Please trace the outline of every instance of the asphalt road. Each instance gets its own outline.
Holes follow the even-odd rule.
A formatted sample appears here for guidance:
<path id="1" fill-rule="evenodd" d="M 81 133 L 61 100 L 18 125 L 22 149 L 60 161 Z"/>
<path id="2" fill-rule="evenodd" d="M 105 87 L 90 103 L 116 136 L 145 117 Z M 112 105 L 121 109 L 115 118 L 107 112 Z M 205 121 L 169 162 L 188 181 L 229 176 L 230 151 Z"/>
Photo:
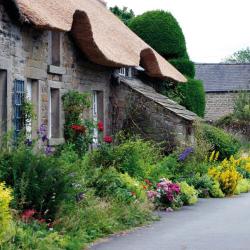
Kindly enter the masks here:
<path id="1" fill-rule="evenodd" d="M 161 213 L 161 220 L 148 227 L 141 228 L 122 236 L 115 236 L 100 244 L 92 246 L 91 250 L 250 250 L 250 193 L 231 198 L 219 199 L 202 199 L 194 206 L 190 207 L 186 207 L 179 211 L 170 213 Z"/>

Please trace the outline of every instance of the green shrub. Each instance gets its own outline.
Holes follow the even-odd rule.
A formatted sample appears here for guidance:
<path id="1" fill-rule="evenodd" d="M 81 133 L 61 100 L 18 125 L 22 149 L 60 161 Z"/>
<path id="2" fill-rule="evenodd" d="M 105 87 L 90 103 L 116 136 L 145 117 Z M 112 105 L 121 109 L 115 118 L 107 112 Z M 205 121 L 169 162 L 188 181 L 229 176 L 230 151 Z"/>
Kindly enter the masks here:
<path id="1" fill-rule="evenodd" d="M 140 201 L 145 201 L 146 197 L 145 191 L 144 191 L 142 186 L 139 182 L 134 179 L 131 178 L 127 173 L 123 174 L 118 172 L 115 168 L 109 168 L 107 169 L 102 170 L 104 171 L 100 171 L 100 175 L 99 175 L 97 180 L 93 183 L 93 187 L 95 187 L 97 195 L 101 197 L 112 197 L 118 200 L 119 201 L 127 203 L 128 202 L 134 201 L 137 199 L 142 200 Z"/>
<path id="2" fill-rule="evenodd" d="M 250 93 L 248 92 L 241 92 L 236 99 L 234 105 L 234 115 L 237 119 L 245 121 L 250 121 Z"/>
<path id="3" fill-rule="evenodd" d="M 187 83 L 181 84 L 178 85 L 178 90 L 180 97 L 181 95 L 181 100 L 180 104 L 184 106 L 189 110 L 195 113 L 200 117 L 204 117 L 205 109 L 205 92 L 204 87 L 202 81 L 189 78 Z"/>
<path id="4" fill-rule="evenodd" d="M 137 202 L 125 203 L 110 199 L 101 199 L 94 196 L 92 192 L 88 192 L 82 202 L 78 203 L 73 203 L 65 202 L 57 216 L 61 223 L 56 226 L 56 229 L 62 232 L 70 232 L 71 236 L 77 238 L 85 243 L 91 242 L 98 238 L 120 231 L 124 230 L 147 223 L 153 219 L 152 212 L 152 206 L 147 202 Z"/>
<path id="5" fill-rule="evenodd" d="M 210 190 L 211 190 L 214 183 L 212 179 L 207 175 L 203 175 L 201 176 L 200 174 L 196 174 L 196 175 L 192 177 L 187 179 L 187 183 L 195 188 L 198 192 L 198 196 L 201 198 L 206 198 L 210 197 Z"/>
<path id="6" fill-rule="evenodd" d="M 213 183 L 209 190 L 211 197 L 216 198 L 221 198 L 225 197 L 225 196 L 220 187 L 220 185 L 218 181 L 217 180 L 213 180 Z"/>
<path id="7" fill-rule="evenodd" d="M 5 181 L 7 185 L 12 186 L 14 198 L 13 204 L 16 209 L 23 210 L 32 208 L 43 214 L 47 210 L 46 216 L 49 218 L 54 215 L 64 195 L 64 192 L 67 185 L 67 180 L 61 170 L 57 160 L 53 157 L 48 157 L 38 153 L 33 152 L 32 148 L 23 146 L 25 147 L 15 148 L 9 151 L 0 152 L 0 180 Z"/>
<path id="8" fill-rule="evenodd" d="M 198 193 L 193 186 L 188 185 L 186 182 L 182 182 L 180 183 L 181 191 L 181 199 L 184 205 L 191 205 L 195 204 L 198 200 Z"/>
<path id="9" fill-rule="evenodd" d="M 148 172 L 152 165 L 154 165 L 157 160 L 161 158 L 160 151 L 152 142 L 148 142 L 140 139 L 132 139 L 125 141 L 121 142 L 121 144 L 114 146 L 103 144 L 97 149 L 89 155 L 89 162 L 88 164 L 96 168 L 100 167 L 107 168 L 111 166 L 115 167 L 119 172 L 123 173 L 127 173 L 131 176 L 136 178 L 142 180 L 147 177 Z"/>
<path id="10" fill-rule="evenodd" d="M 140 37 L 160 54 L 167 59 L 188 57 L 187 56 L 185 38 L 183 34 L 182 30 L 177 21 L 172 15 L 171 13 L 161 10 L 149 11 L 132 19 L 129 23 L 129 27 Z"/>
<path id="11" fill-rule="evenodd" d="M 193 62 L 188 59 L 184 58 L 181 58 L 177 59 L 172 59 L 168 61 L 179 71 L 183 74 L 188 77 L 193 78 L 195 77 L 195 67 Z"/>
<path id="12" fill-rule="evenodd" d="M 161 179 L 163 178 L 167 178 L 172 180 L 174 181 L 179 178 L 178 177 L 180 172 L 179 169 L 179 164 L 176 157 L 174 155 L 170 155 L 165 157 L 156 164 L 154 166 L 153 164 L 148 173 L 148 177 L 147 178 L 151 180 L 153 182 L 157 182 Z"/>
<path id="13" fill-rule="evenodd" d="M 229 134 L 223 131 L 223 130 L 207 124 L 202 124 L 204 138 L 212 145 L 214 150 L 220 152 L 220 154 L 219 159 L 223 159 L 231 156 L 237 153 L 240 147 L 240 143 L 239 142 L 236 138 Z"/>
<path id="14" fill-rule="evenodd" d="M 25 249 L 48 250 L 61 250 L 65 249 L 72 250 L 78 250 L 82 249 L 82 245 L 80 243 L 77 239 L 72 240 L 69 236 L 62 235 L 55 231 L 51 232 L 44 226 L 36 223 L 25 224 L 21 222 L 17 222 L 15 226 L 15 233 L 10 240 L 3 244 L 1 247 L 2 250 L 10 250 Z"/>
<path id="15" fill-rule="evenodd" d="M 247 179 L 241 179 L 238 183 L 235 191 L 234 194 L 238 195 L 242 193 L 246 193 L 250 191 L 250 181 Z"/>
<path id="16" fill-rule="evenodd" d="M 11 192 L 12 194 L 12 190 L 8 188 L 6 188 L 5 184 L 0 182 L 0 247 L 2 243 L 5 242 L 11 233 L 12 229 L 12 217 L 10 211 L 10 206 L 9 208 L 10 203 L 13 198 Z"/>

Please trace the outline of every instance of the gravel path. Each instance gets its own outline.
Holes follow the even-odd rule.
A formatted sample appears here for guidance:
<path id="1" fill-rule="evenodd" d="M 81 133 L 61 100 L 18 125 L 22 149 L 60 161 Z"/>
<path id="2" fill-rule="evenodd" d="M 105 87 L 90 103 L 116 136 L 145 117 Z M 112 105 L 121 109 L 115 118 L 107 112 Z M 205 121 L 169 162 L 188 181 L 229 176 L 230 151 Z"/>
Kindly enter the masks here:
<path id="1" fill-rule="evenodd" d="M 115 236 L 100 244 L 92 246 L 90 250 L 250 250 L 250 193 L 230 198 L 220 199 L 201 199 L 195 206 L 185 207 L 179 211 L 171 213 L 161 213 L 161 220 L 148 227 L 142 228 L 123 236 Z"/>

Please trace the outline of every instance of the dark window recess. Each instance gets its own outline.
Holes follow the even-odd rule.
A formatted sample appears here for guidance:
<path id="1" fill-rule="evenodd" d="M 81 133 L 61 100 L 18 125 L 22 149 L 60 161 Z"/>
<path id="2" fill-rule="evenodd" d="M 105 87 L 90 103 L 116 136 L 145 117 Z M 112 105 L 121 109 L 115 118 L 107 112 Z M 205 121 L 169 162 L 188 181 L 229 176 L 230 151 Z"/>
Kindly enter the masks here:
<path id="1" fill-rule="evenodd" d="M 100 121 L 104 122 L 104 98 L 103 91 L 97 91 L 97 117 L 98 121 Z"/>
<path id="2" fill-rule="evenodd" d="M 7 130 L 7 72 L 3 70 L 0 70 L 0 136 L 4 134 Z"/>
<path id="3" fill-rule="evenodd" d="M 59 89 L 51 88 L 50 93 L 51 91 L 51 118 L 51 138 L 60 138 L 60 120 L 59 122 L 60 116 L 60 93 Z"/>
<path id="4" fill-rule="evenodd" d="M 24 115 L 23 117 L 22 110 L 22 104 L 24 100 L 25 94 L 24 81 L 19 80 L 15 80 L 14 83 L 14 94 L 13 98 L 14 106 L 14 127 L 15 137 L 17 137 L 17 136 L 22 129 L 24 128 L 25 124 Z"/>
<path id="5" fill-rule="evenodd" d="M 61 59 L 60 55 L 61 41 L 61 36 L 60 32 L 52 32 L 51 35 L 51 47 L 52 65 L 56 66 L 60 66 L 61 62 L 60 57 Z"/>

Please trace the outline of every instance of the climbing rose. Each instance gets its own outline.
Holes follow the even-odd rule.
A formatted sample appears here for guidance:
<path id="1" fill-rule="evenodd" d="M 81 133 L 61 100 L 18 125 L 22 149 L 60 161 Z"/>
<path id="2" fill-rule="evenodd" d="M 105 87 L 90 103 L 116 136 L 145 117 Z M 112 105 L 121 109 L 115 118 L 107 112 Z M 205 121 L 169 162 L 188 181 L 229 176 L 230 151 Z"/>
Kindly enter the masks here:
<path id="1" fill-rule="evenodd" d="M 102 121 L 98 122 L 97 127 L 98 125 L 98 129 L 101 133 L 104 129 L 104 126 L 102 122 L 100 122 Z"/>
<path id="2" fill-rule="evenodd" d="M 104 138 L 104 142 L 108 143 L 112 143 L 113 140 L 111 136 L 105 136 Z"/>
<path id="3" fill-rule="evenodd" d="M 80 125 L 72 125 L 71 128 L 72 129 L 76 132 L 79 133 L 85 133 L 86 129 L 84 126 Z"/>

